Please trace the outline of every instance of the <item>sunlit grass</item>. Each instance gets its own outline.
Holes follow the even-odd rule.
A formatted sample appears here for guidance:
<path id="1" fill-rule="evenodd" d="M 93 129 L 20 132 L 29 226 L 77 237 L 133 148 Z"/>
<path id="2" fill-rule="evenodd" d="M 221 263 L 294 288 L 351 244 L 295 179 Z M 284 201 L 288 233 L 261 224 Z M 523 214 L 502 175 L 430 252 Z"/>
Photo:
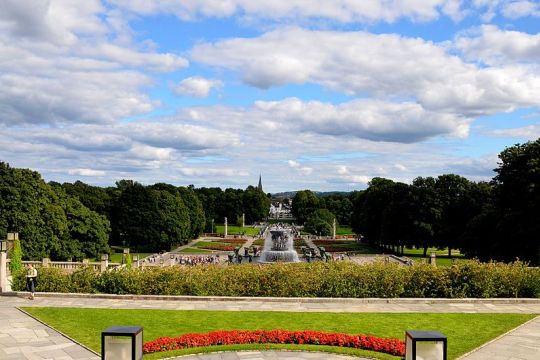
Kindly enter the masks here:
<path id="1" fill-rule="evenodd" d="M 240 312 L 212 311 L 139 310 L 121 309 L 55 308 L 36 308 L 32 307 L 23 309 L 46 323 L 95 350 L 100 352 L 100 333 L 110 325 L 138 325 L 144 327 L 144 337 L 145 341 L 165 336 L 176 336 L 187 333 L 204 333 L 217 330 L 244 330 L 267 329 L 310 330 L 356 334 L 369 334 L 381 337 L 403 338 L 406 329 L 427 330 L 437 330 L 448 336 L 449 345 L 448 354 L 450 360 L 477 347 L 495 337 L 534 317 L 528 314 L 451 314 L 429 313 L 324 313 L 271 312 L 245 311 Z M 187 349 L 180 352 L 168 352 L 152 356 L 148 359 L 200 351 L 192 349 Z M 382 359 L 399 359 L 395 357 L 371 352 L 368 356 Z M 240 349 L 257 349 L 261 346 L 249 345 L 241 345 Z M 224 350 L 224 347 L 203 350 Z M 328 352 L 334 349 L 324 347 Z M 275 346 L 280 349 L 287 346 Z"/>

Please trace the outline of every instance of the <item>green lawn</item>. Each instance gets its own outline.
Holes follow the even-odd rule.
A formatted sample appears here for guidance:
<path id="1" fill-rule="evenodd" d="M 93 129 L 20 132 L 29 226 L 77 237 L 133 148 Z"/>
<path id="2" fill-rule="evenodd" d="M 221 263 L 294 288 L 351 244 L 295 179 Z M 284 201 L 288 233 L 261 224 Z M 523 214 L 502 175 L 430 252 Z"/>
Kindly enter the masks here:
<path id="1" fill-rule="evenodd" d="M 209 250 L 197 248 L 188 247 L 190 248 L 185 248 L 179 251 L 179 253 L 186 254 L 209 254 L 213 252 L 212 250 Z"/>
<path id="2" fill-rule="evenodd" d="M 423 313 L 310 313 L 247 311 L 240 312 L 112 309 L 64 308 L 44 308 L 31 307 L 23 309 L 55 328 L 98 352 L 100 351 L 100 332 L 111 325 L 139 325 L 144 327 L 144 340 L 148 341 L 165 336 L 176 336 L 186 333 L 202 333 L 218 330 L 245 330 L 266 329 L 314 330 L 355 334 L 369 334 L 381 337 L 393 337 L 403 339 L 405 330 L 409 329 L 424 330 L 437 330 L 448 336 L 448 351 L 449 359 L 454 359 L 535 316 L 527 314 L 457 314 Z M 382 359 L 400 359 L 392 356 L 371 352 L 359 352 L 349 349 L 341 349 L 348 353 Z M 144 357 L 146 359 L 153 359 L 199 351 L 192 349 L 186 349 L 179 352 L 164 352 Z M 233 348 L 249 349 L 261 348 L 261 345 L 241 345 Z M 295 349 L 306 349 L 306 346 L 294 346 Z M 214 347 L 216 351 L 226 349 L 223 347 Z M 332 348 L 320 347 L 330 351 Z M 262 345 L 263 348 L 271 346 Z"/>
<path id="3" fill-rule="evenodd" d="M 336 229 L 336 235 L 356 235 L 352 230 L 352 228 L 347 226 L 338 226 Z"/>
<path id="4" fill-rule="evenodd" d="M 241 226 L 232 225 L 228 225 L 228 235 L 239 235 L 243 233 L 244 234 L 250 236 L 255 236 L 259 234 L 260 229 L 258 228 L 246 227 L 242 228 Z M 215 228 L 216 233 L 220 234 L 224 234 L 224 225 L 216 225 Z"/>
<path id="5" fill-rule="evenodd" d="M 405 256 L 417 261 L 427 261 L 428 263 L 432 252 L 436 252 L 436 261 L 437 265 L 442 266 L 451 266 L 453 257 L 459 261 L 465 260 L 465 256 L 458 251 L 460 250 L 452 250 L 452 258 L 448 258 L 448 250 L 446 249 L 428 248 L 427 257 L 423 257 L 423 249 L 416 249 L 404 249 L 404 256 Z"/>
<path id="6" fill-rule="evenodd" d="M 109 262 L 116 263 L 122 263 L 122 253 L 114 253 L 109 255 Z M 152 253 L 131 253 L 132 257 L 134 256 L 132 255 L 138 255 L 140 260 L 148 256 L 152 255 Z M 97 260 L 94 258 L 95 259 L 90 259 L 91 262 L 98 262 L 101 260 Z"/>

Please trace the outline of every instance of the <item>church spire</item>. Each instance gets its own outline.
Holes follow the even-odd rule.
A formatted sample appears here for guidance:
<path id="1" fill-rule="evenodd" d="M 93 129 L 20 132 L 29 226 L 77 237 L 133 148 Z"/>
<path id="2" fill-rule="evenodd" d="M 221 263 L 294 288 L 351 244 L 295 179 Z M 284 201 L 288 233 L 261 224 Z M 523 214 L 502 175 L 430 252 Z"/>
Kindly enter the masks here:
<path id="1" fill-rule="evenodd" d="M 261 175 L 260 173 L 258 185 L 257 187 L 259 191 L 260 190 L 262 192 L 263 192 L 262 181 Z"/>

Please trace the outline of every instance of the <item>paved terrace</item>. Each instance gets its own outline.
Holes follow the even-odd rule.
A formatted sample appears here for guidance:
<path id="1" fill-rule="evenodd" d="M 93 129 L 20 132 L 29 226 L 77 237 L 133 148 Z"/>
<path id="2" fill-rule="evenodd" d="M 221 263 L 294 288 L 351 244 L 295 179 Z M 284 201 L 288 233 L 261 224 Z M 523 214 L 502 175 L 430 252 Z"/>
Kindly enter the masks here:
<path id="1" fill-rule="evenodd" d="M 295 298 L 239 298 L 148 296 L 132 296 L 60 294 L 39 293 L 33 302 L 24 297 L 25 293 L 11 293 L 12 296 L 0 296 L 0 359 L 7 360 L 18 359 L 97 360 L 99 357 L 18 310 L 17 307 L 28 306 L 158 309 L 245 311 L 343 312 L 410 312 L 524 313 L 540 314 L 540 299 L 387 299 L 317 299 Z M 470 360 L 487 359 L 494 360 L 510 359 L 535 360 L 540 358 L 540 316 L 461 359 Z M 333 356 L 326 354 L 270 351 L 266 352 L 251 351 L 236 353 L 223 353 L 182 357 L 183 360 L 243 359 L 247 360 L 264 359 L 346 359 L 351 357 Z"/>

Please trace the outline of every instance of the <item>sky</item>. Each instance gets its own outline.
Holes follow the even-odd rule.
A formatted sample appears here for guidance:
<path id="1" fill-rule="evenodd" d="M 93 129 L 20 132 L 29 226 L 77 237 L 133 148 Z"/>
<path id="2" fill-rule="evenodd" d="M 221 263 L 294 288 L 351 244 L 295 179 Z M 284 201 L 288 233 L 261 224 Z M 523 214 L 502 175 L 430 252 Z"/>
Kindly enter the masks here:
<path id="1" fill-rule="evenodd" d="M 200 187 L 244 188 L 257 184 L 260 174 L 265 192 L 307 189 L 319 191 L 350 191 L 364 189 L 374 176 L 410 183 L 416 177 L 455 173 L 476 181 L 492 179 L 502 149 L 540 137 L 540 1 L 488 0 L 344 0 L 322 1 L 292 0 L 0 0 L 0 161 L 40 172 L 46 181 L 71 182 L 78 180 L 99 186 L 114 186 L 115 181 L 128 178 L 148 185 L 159 182 Z"/>

